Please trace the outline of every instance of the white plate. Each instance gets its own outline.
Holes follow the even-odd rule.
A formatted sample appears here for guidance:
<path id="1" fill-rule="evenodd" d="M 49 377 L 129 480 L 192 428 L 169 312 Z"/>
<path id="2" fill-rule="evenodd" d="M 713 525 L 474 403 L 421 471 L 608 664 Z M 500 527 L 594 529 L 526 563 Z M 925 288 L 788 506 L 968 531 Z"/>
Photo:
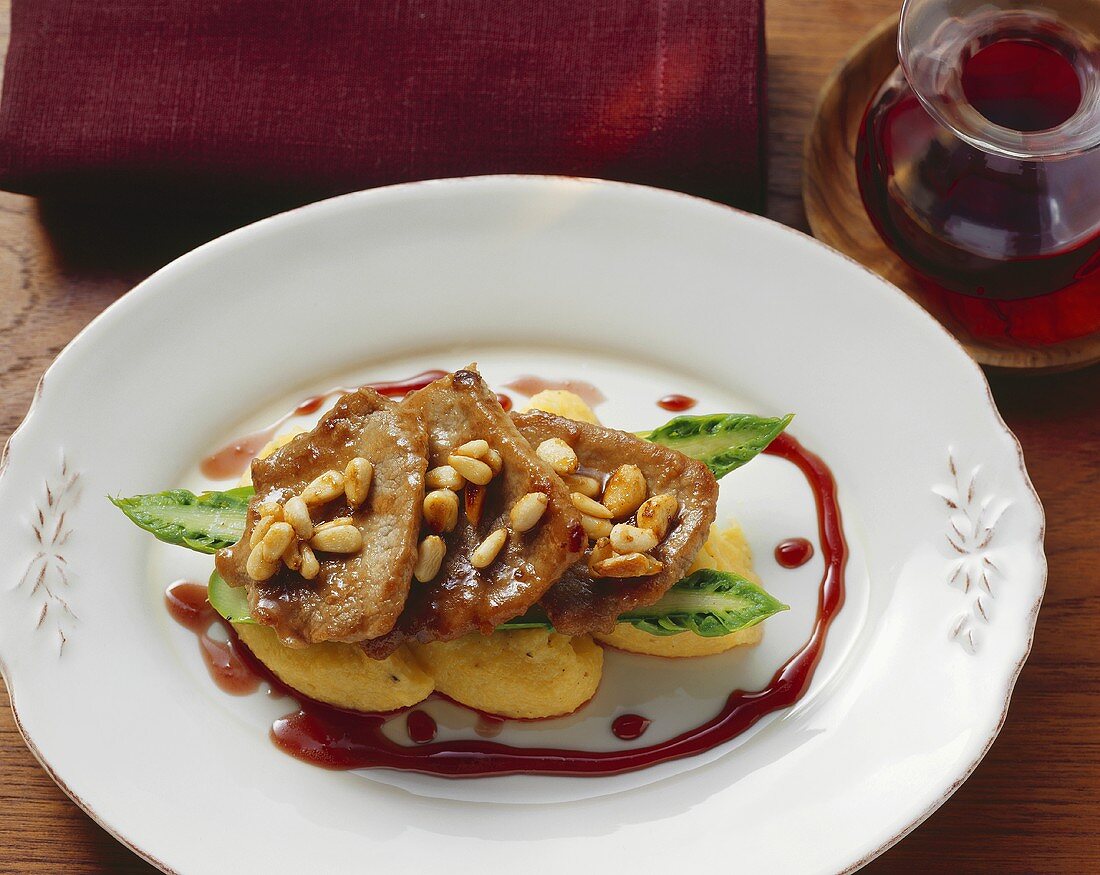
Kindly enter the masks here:
<path id="1" fill-rule="evenodd" d="M 658 871 L 678 864 L 733 865 L 744 871 L 829 873 L 856 868 L 913 828 L 967 778 L 996 735 L 1029 645 L 1045 579 L 1042 510 L 1024 470 L 1018 444 L 996 411 L 981 372 L 937 324 L 894 288 L 814 241 L 773 223 L 682 195 L 613 183 L 553 178 L 492 177 L 406 185 L 338 198 L 258 223 L 206 245 L 161 270 L 91 324 L 51 366 L 28 419 L 12 438 L 0 492 L 0 546 L 8 566 L 0 602 L 0 657 L 22 732 L 51 775 L 89 814 L 142 856 L 172 872 L 341 872 L 445 865 L 460 872 Z M 608 424 L 637 430 L 668 418 L 653 402 L 673 390 L 701 398 L 699 411 L 798 412 L 792 433 L 829 462 L 837 479 L 849 546 L 848 595 L 811 688 L 800 703 L 709 754 L 614 778 L 515 777 L 458 781 L 386 772 L 328 773 L 276 752 L 265 736 L 270 719 L 289 708 L 262 695 L 234 699 L 218 691 L 205 674 L 191 636 L 168 620 L 161 595 L 171 578 L 208 572 L 210 560 L 153 542 L 109 506 L 104 496 L 203 484 L 194 464 L 208 451 L 330 385 L 463 365 L 473 358 L 496 385 L 524 372 L 591 380 L 611 399 L 597 411 Z M 814 614 L 820 562 L 792 572 L 775 565 L 770 551 L 783 536 L 816 536 L 808 488 L 791 467 L 764 456 L 725 479 L 720 514 L 737 516 L 747 532 L 766 586 L 794 609 L 769 621 L 764 643 L 752 650 L 685 664 L 613 654 L 598 698 L 577 718 L 510 730 L 514 742 L 607 746 L 607 722 L 616 712 L 645 709 L 654 720 L 645 744 L 716 710 L 723 692 L 762 683 L 805 638 Z M 444 724 L 459 719 L 433 703 Z"/>

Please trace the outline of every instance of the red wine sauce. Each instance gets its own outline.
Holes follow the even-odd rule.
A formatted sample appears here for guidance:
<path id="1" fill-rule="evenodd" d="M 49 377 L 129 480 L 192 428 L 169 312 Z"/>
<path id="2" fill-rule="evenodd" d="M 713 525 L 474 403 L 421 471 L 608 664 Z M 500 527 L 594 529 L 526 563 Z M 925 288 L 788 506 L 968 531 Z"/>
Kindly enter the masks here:
<path id="1" fill-rule="evenodd" d="M 787 435 L 780 435 L 765 452 L 792 462 L 804 473 L 814 492 L 825 571 L 821 584 L 817 614 L 810 638 L 779 670 L 765 688 L 757 691 L 734 690 L 717 716 L 698 727 L 666 741 L 646 747 L 617 751 L 589 751 L 565 749 L 515 747 L 487 740 L 456 740 L 411 746 L 396 744 L 381 732 L 386 716 L 349 713 L 313 702 L 304 702 L 300 710 L 276 721 L 271 730 L 274 743 L 284 751 L 305 761 L 332 768 L 386 767 L 452 777 L 531 773 L 599 776 L 622 773 L 703 752 L 737 736 L 767 714 L 794 704 L 805 692 L 813 679 L 832 620 L 844 602 L 844 571 L 847 555 L 834 479 L 824 462 Z"/>
<path id="2" fill-rule="evenodd" d="M 697 399 L 684 395 L 675 393 L 664 396 L 657 401 L 657 406 L 665 410 L 673 412 L 683 412 L 695 407 L 698 403 Z"/>
<path id="3" fill-rule="evenodd" d="M 549 390 L 563 390 L 572 392 L 580 397 L 591 406 L 595 406 L 606 401 L 606 396 L 595 386 L 591 383 L 586 381 L 573 379 L 553 380 L 533 375 L 523 375 L 504 385 L 508 388 L 513 389 L 526 397 L 530 397 L 542 391 Z"/>
<path id="4" fill-rule="evenodd" d="M 317 412 L 320 408 L 327 396 L 322 394 L 309 397 L 298 404 L 293 411 L 295 415 L 308 415 Z"/>
<path id="5" fill-rule="evenodd" d="M 208 478 L 218 480 L 233 479 L 241 476 L 257 453 L 273 438 L 276 430 L 287 419 L 284 418 L 264 429 L 236 439 L 203 459 L 200 465 L 201 474 Z"/>
<path id="6" fill-rule="evenodd" d="M 218 640 L 205 633 L 200 635 L 200 645 L 204 661 L 210 674 L 222 690 L 233 695 L 244 695 L 252 693 L 258 689 L 261 679 L 252 669 L 250 664 L 241 653 L 242 646 L 236 636 L 231 636 L 225 640 Z"/>
<path id="7" fill-rule="evenodd" d="M 245 656 L 245 650 L 226 622 L 216 613 L 207 600 L 207 587 L 202 584 L 185 581 L 179 581 L 169 586 L 165 594 L 166 605 L 171 616 L 183 626 L 197 635 L 201 654 L 210 675 L 220 689 L 232 695 L 250 694 L 258 689 L 262 677 L 254 670 L 251 656 Z M 221 625 L 227 633 L 226 641 L 215 639 L 209 634 L 210 628 Z"/>
<path id="8" fill-rule="evenodd" d="M 475 729 L 476 734 L 483 738 L 492 738 L 498 736 L 502 731 L 505 723 L 505 719 L 482 713 L 479 713 Z"/>
<path id="9" fill-rule="evenodd" d="M 448 375 L 447 371 L 436 369 L 429 369 L 409 378 L 401 380 L 372 382 L 364 385 L 387 397 L 402 397 L 414 391 L 424 388 L 431 383 Z"/>
<path id="10" fill-rule="evenodd" d="M 202 633 L 215 621 L 217 615 L 207 600 L 207 589 L 205 585 L 184 580 L 180 580 L 170 584 L 165 593 L 165 602 L 169 613 L 176 622 L 193 632 Z"/>
<path id="11" fill-rule="evenodd" d="M 406 728 L 409 739 L 417 744 L 424 744 L 434 741 L 437 731 L 437 725 L 434 719 L 424 711 L 414 710 L 408 713 L 406 719 Z"/>
<path id="12" fill-rule="evenodd" d="M 636 714 L 623 714 L 614 719 L 611 729 L 613 734 L 621 740 L 634 740 L 642 736 L 650 724 L 651 720 Z"/>
<path id="13" fill-rule="evenodd" d="M 811 559 L 814 553 L 814 546 L 808 539 L 798 537 L 784 540 L 777 545 L 774 552 L 776 562 L 784 568 L 792 569 L 802 566 Z"/>

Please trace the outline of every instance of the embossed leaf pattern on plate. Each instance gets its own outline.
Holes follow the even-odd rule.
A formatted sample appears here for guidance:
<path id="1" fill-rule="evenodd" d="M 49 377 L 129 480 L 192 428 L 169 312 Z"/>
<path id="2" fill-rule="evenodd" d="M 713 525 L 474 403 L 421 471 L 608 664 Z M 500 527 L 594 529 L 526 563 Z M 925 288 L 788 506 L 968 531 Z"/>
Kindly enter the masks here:
<path id="1" fill-rule="evenodd" d="M 45 482 L 43 495 L 37 503 L 30 521 L 36 551 L 28 562 L 17 588 L 28 590 L 28 596 L 38 603 L 36 630 L 52 629 L 56 636 L 59 656 L 63 651 L 70 633 L 78 618 L 65 595 L 72 583 L 72 574 L 63 551 L 73 532 L 69 517 L 79 499 L 80 483 L 79 472 L 72 470 L 63 453 L 57 473 Z"/>
<path id="2" fill-rule="evenodd" d="M 949 635 L 971 654 L 977 653 L 980 643 L 979 627 L 990 624 L 991 608 L 1002 573 L 993 558 L 998 524 L 1012 502 L 982 492 L 980 478 L 981 466 L 974 466 L 966 474 L 962 473 L 953 448 L 948 449 L 948 464 L 951 480 L 949 484 L 934 487 L 933 492 L 945 501 L 948 511 L 946 539 L 955 557 L 949 566 L 948 581 L 951 586 L 960 588 L 969 601 L 967 609 L 953 621 Z"/>

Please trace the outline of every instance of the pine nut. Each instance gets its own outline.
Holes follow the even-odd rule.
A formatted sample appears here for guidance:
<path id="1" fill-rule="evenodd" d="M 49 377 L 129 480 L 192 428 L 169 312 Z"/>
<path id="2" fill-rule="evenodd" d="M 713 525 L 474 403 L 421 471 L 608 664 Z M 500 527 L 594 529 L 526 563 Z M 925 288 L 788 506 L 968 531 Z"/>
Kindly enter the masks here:
<path id="1" fill-rule="evenodd" d="M 278 569 L 278 564 L 266 561 L 263 555 L 263 549 L 262 545 L 258 545 L 251 550 L 246 562 L 246 572 L 251 579 L 258 581 L 263 581 L 272 577 Z"/>
<path id="2" fill-rule="evenodd" d="M 366 458 L 356 457 L 351 460 L 345 468 L 344 477 L 344 492 L 350 508 L 357 508 L 365 502 L 369 493 L 373 476 L 373 465 Z"/>
<path id="3" fill-rule="evenodd" d="M 577 492 L 590 498 L 598 499 L 601 493 L 601 486 L 599 481 L 595 478 L 584 475 L 572 474 L 570 475 L 565 475 L 563 479 L 568 489 L 572 492 Z"/>
<path id="4" fill-rule="evenodd" d="M 482 460 L 490 450 L 488 442 L 483 439 L 476 439 L 464 443 L 453 451 L 455 455 Z"/>
<path id="5" fill-rule="evenodd" d="M 452 467 L 464 478 L 470 482 L 482 486 L 487 485 L 493 477 L 492 469 L 484 462 L 468 457 L 451 454 L 447 459 L 447 463 Z"/>
<path id="6" fill-rule="evenodd" d="M 536 454 L 556 472 L 560 475 L 573 473 L 579 468 L 579 460 L 576 453 L 570 445 L 560 438 L 552 438 L 542 442 L 536 450 Z"/>
<path id="7" fill-rule="evenodd" d="M 506 529 L 500 528 L 489 535 L 471 554 L 470 563 L 475 569 L 482 569 L 488 567 L 497 557 L 506 542 L 508 533 Z"/>
<path id="8" fill-rule="evenodd" d="M 616 555 L 593 564 L 593 569 L 598 576 L 614 578 L 630 578 L 648 576 L 660 572 L 663 567 L 661 563 L 646 554 L 635 552 L 620 555 Z"/>
<path id="9" fill-rule="evenodd" d="M 503 459 L 499 451 L 495 449 L 490 449 L 482 459 L 490 468 L 495 476 L 499 474 L 503 467 Z"/>
<path id="10" fill-rule="evenodd" d="M 309 545 L 316 551 L 344 554 L 357 553 L 363 546 L 362 534 L 356 525 L 339 525 L 316 532 Z"/>
<path id="11" fill-rule="evenodd" d="M 331 470 L 319 476 L 306 486 L 300 496 L 308 506 L 322 505 L 335 499 L 344 492 L 344 477 L 339 471 Z"/>
<path id="12" fill-rule="evenodd" d="M 639 467 L 632 464 L 622 465 L 614 471 L 606 483 L 602 502 L 611 511 L 612 519 L 623 519 L 634 513 L 646 498 L 648 487 L 644 476 Z"/>
<path id="13" fill-rule="evenodd" d="M 591 550 L 587 561 L 589 572 L 594 576 L 598 576 L 595 570 L 595 566 L 599 563 L 614 556 L 615 554 L 608 537 L 600 537 Z"/>
<path id="14" fill-rule="evenodd" d="M 667 534 L 672 521 L 676 516 L 679 510 L 679 501 L 672 493 L 667 493 L 650 497 L 639 507 L 636 516 L 637 525 L 653 532 L 659 543 Z"/>
<path id="15" fill-rule="evenodd" d="M 529 531 L 536 526 L 547 509 L 549 498 L 545 493 L 537 492 L 532 492 L 526 494 L 515 503 L 510 511 L 510 519 L 513 530 L 520 533 Z"/>
<path id="16" fill-rule="evenodd" d="M 284 510 L 285 521 L 290 524 L 299 538 L 307 541 L 313 536 L 313 525 L 308 508 L 304 500 L 299 496 L 295 496 L 287 500 Z"/>
<path id="17" fill-rule="evenodd" d="M 606 519 L 608 520 L 612 518 L 612 512 L 601 503 L 578 492 L 575 492 L 571 494 L 571 500 L 575 508 L 585 514 L 600 519 Z"/>
<path id="18" fill-rule="evenodd" d="M 436 533 L 449 532 L 455 528 L 458 518 L 459 503 L 457 494 L 449 489 L 441 489 L 430 492 L 426 495 L 423 502 L 423 512 L 425 520 L 430 528 Z"/>
<path id="19" fill-rule="evenodd" d="M 279 521 L 283 519 L 283 508 L 277 501 L 267 500 L 268 501 L 259 502 L 256 507 L 256 511 L 261 518 L 266 517 L 273 517 L 274 521 Z"/>
<path id="20" fill-rule="evenodd" d="M 281 556 L 282 561 L 289 568 L 294 571 L 299 571 L 302 564 L 301 541 L 295 537 L 291 541 Z"/>
<path id="21" fill-rule="evenodd" d="M 313 551 L 308 544 L 302 544 L 300 549 L 301 557 L 301 563 L 299 571 L 302 577 L 308 580 L 313 580 L 318 575 L 320 568 L 319 563 Z"/>
<path id="22" fill-rule="evenodd" d="M 260 516 L 254 527 L 249 540 L 249 544 L 250 548 L 254 548 L 261 543 L 271 526 L 275 524 L 279 520 L 273 515 Z"/>
<path id="23" fill-rule="evenodd" d="M 610 537 L 610 541 L 616 552 L 626 554 L 634 552 L 645 553 L 657 546 L 658 540 L 656 536 L 652 531 L 631 525 L 620 523 L 613 527 Z"/>
<path id="24" fill-rule="evenodd" d="M 612 530 L 612 524 L 609 520 L 596 518 L 582 513 L 580 519 L 581 524 L 589 538 L 596 539 L 609 537 Z"/>
<path id="25" fill-rule="evenodd" d="M 417 559 L 413 572 L 414 577 L 421 583 L 427 583 L 437 576 L 446 553 L 446 545 L 442 538 L 436 535 L 431 535 L 422 540 L 418 548 Z"/>
<path id="26" fill-rule="evenodd" d="M 457 492 L 465 486 L 465 480 L 452 466 L 444 465 L 432 469 L 427 472 L 425 481 L 427 486 L 432 489 L 446 488 Z"/>
<path id="27" fill-rule="evenodd" d="M 295 537 L 293 528 L 287 522 L 277 522 L 270 527 L 260 543 L 260 547 L 265 562 L 277 564 L 284 552 Z"/>
<path id="28" fill-rule="evenodd" d="M 471 525 L 476 528 L 480 523 L 483 508 L 485 499 L 485 488 L 470 482 L 463 491 L 464 495 L 464 505 L 466 516 Z"/>
<path id="29" fill-rule="evenodd" d="M 338 526 L 354 525 L 354 521 L 352 517 L 348 516 L 334 518 L 330 520 L 319 523 L 314 526 L 314 534 Z"/>

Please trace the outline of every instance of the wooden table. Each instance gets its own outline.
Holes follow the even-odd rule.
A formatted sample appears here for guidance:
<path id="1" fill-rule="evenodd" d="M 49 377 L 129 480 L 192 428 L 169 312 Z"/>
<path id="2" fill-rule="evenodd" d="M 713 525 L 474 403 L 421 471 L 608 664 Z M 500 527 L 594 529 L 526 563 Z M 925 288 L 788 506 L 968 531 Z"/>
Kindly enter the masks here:
<path id="1" fill-rule="evenodd" d="M 1029 470 L 1047 510 L 1050 578 L 1033 651 L 1020 680 L 1001 738 L 969 781 L 925 825 L 864 870 L 873 873 L 927 872 L 1072 873 L 1100 872 L 1100 602 L 1097 570 L 1100 560 L 1100 367 L 1089 371 L 1042 378 L 996 378 L 992 387 L 1001 411 L 1024 445 Z M 0 440 L 4 440 L 24 416 L 38 378 L 61 349 L 93 317 L 154 268 L 198 241 L 184 233 L 146 237 L 141 228 L 41 206 L 31 199 L 0 193 Z M 769 89 L 771 102 L 769 216 L 805 229 L 799 194 L 801 145 L 817 89 L 831 68 L 860 35 L 898 7 L 900 0 L 768 0 Z M 0 722 L 0 872 L 133 873 L 155 871 L 118 844 L 71 803 L 38 766 L 16 732 L 9 709 L 2 708 Z M 3 42 L 6 46 L 8 0 L 0 0 Z"/>

